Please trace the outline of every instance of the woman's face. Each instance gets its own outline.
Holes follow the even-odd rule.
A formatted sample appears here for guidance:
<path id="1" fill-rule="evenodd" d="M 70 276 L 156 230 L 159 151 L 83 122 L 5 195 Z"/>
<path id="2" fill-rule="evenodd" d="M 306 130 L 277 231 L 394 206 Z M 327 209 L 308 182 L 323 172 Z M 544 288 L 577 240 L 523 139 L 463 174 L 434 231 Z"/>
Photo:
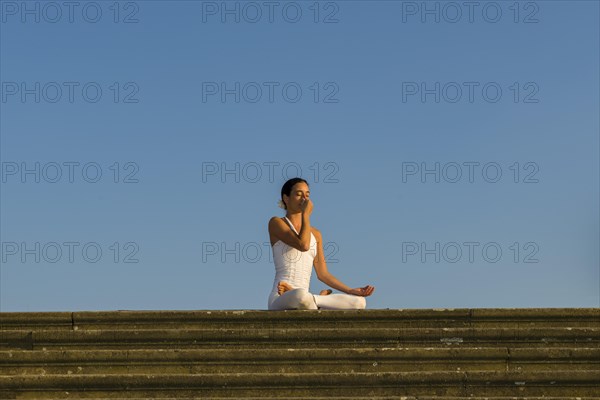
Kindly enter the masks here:
<path id="1" fill-rule="evenodd" d="M 309 198 L 310 194 L 309 188 L 307 184 L 303 182 L 299 182 L 293 186 L 289 197 L 284 193 L 284 200 L 287 206 L 287 210 L 292 212 L 297 211 L 301 211 L 301 206 L 302 202 Z"/>

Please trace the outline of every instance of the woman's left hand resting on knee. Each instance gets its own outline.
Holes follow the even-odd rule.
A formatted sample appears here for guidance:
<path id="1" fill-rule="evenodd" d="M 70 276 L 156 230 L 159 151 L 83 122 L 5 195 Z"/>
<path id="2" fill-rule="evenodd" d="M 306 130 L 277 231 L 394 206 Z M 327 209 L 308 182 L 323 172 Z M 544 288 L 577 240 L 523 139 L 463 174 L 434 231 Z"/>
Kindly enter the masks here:
<path id="1" fill-rule="evenodd" d="M 368 296 L 372 294 L 375 288 L 371 285 L 367 285 L 367 286 L 359 288 L 350 289 L 347 293 L 350 294 L 360 296 L 364 296 L 364 297 Z"/>

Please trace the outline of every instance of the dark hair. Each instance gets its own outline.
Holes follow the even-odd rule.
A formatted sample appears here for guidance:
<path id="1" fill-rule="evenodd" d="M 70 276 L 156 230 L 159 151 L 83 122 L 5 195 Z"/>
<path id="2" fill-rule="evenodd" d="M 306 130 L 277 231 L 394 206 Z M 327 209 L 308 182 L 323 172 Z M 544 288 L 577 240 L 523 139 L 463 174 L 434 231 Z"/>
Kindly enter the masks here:
<path id="1" fill-rule="evenodd" d="M 290 196 L 293 186 L 300 182 L 305 182 L 308 187 L 308 182 L 302 178 L 298 177 L 296 177 L 290 179 L 283 184 L 281 191 L 281 199 L 284 204 L 286 209 L 287 209 L 287 205 L 283 199 L 283 195 L 286 194 L 284 195 Z"/>

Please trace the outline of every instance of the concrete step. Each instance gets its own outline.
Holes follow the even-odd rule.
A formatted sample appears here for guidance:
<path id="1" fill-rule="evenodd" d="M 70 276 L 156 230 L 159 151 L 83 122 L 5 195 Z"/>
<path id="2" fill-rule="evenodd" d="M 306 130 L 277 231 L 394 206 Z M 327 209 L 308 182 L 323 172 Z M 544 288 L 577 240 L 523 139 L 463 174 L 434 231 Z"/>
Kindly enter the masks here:
<path id="1" fill-rule="evenodd" d="M 540 396 L 487 396 L 483 397 L 477 396 L 470 396 L 468 400 L 600 400 L 600 397 L 580 396 L 575 397 L 569 396 L 554 397 Z M 365 397 L 352 397 L 352 400 L 440 400 L 440 396 L 367 396 Z M 319 396 L 299 397 L 272 397 L 244 397 L 244 400 L 280 400 L 284 399 L 303 400 L 347 400 L 348 396 L 331 396 L 323 397 Z M 99 397 L 95 399 L 109 399 L 113 400 L 126 399 L 130 399 L 133 397 L 120 397 Z M 444 396 L 443 400 L 464 400 L 464 397 Z M 204 397 L 176 397 L 180 400 L 196 400 L 201 399 Z M 21 398 L 34 398 L 38 400 L 51 399 L 55 399 L 58 397 L 18 397 Z M 231 397 L 213 397 L 209 397 L 214 400 L 231 400 Z M 153 397 L 154 400 L 159 400 L 172 399 L 175 397 Z"/>
<path id="2" fill-rule="evenodd" d="M 63 350 L 0 351 L 0 375 L 69 374 L 125 374 L 130 373 L 167 374 L 248 373 L 252 372 L 269 373 L 293 372 L 298 373 L 339 372 L 481 371 L 488 370 L 503 370 L 509 372 L 516 372 L 560 370 L 600 370 L 600 348 L 477 348 L 416 348 L 345 348 L 323 349 L 299 348 L 277 349 L 239 349 L 233 352 L 228 349 L 203 349 L 97 350 Z"/>
<path id="3" fill-rule="evenodd" d="M 139 310 L 107 311 L 0 313 L 0 329 L 14 330 L 18 329 L 33 330 L 37 328 L 70 330 L 79 329 L 103 329 L 107 327 L 114 329 L 152 329 L 157 325 L 179 329 L 197 329 L 209 325 L 214 328 L 225 329 L 245 328 L 249 329 L 272 328 L 332 329 L 343 328 L 350 325 L 355 328 L 376 326 L 380 328 L 408 328 L 412 327 L 427 328 L 460 328 L 481 326 L 510 328 L 541 327 L 565 327 L 598 326 L 600 322 L 600 309 L 548 308 L 537 308 L 525 309 L 505 308 L 507 309 L 388 309 L 333 311 L 335 310 L 289 310 L 276 312 L 261 310 L 231 310 L 147 311 Z"/>
<path id="4" fill-rule="evenodd" d="M 323 328 L 310 330 L 293 328 L 285 329 L 134 329 L 74 330 L 70 331 L 56 330 L 37 330 L 33 331 L 13 330 L 2 330 L 0 337 L 0 349 L 20 348 L 25 349 L 40 349 L 44 347 L 59 346 L 67 347 L 97 345 L 118 347 L 137 345 L 169 347 L 186 345 L 201 346 L 245 345 L 259 347 L 272 346 L 276 343 L 284 344 L 301 342 L 305 347 L 311 344 L 328 347 L 341 345 L 347 347 L 353 344 L 371 347 L 376 344 L 388 347 L 401 346 L 408 343 L 428 345 L 435 343 L 443 345 L 511 343 L 524 342 L 528 345 L 544 346 L 550 343 L 560 344 L 575 343 L 583 344 L 587 347 L 597 347 L 600 343 L 600 327 L 569 327 L 521 328 L 412 328 L 398 329 L 373 327 L 371 328 L 357 328 L 335 329 Z"/>
<path id="5" fill-rule="evenodd" d="M 45 397 L 51 391 L 98 395 L 108 391 L 126 398 L 128 392 L 140 392 L 142 396 L 151 393 L 161 396 L 168 392 L 179 391 L 178 396 L 194 390 L 196 395 L 206 396 L 241 397 L 264 395 L 273 397 L 352 394 L 360 396 L 373 395 L 421 395 L 470 396 L 474 395 L 515 396 L 598 396 L 598 371 L 557 371 L 544 372 L 512 373 L 494 371 L 466 372 L 401 372 L 379 373 L 334 373 L 300 374 L 296 373 L 208 374 L 178 374 L 70 375 L 0 376 L 0 387 L 6 390 L 42 391 Z"/>

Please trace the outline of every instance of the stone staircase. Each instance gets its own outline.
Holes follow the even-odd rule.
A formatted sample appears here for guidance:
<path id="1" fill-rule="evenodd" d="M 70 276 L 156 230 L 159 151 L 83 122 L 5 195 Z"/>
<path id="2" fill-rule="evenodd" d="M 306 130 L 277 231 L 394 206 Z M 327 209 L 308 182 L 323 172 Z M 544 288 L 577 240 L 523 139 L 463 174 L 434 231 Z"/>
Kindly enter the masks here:
<path id="1" fill-rule="evenodd" d="M 508 399 L 600 399 L 600 308 L 566 309 L 375 309 L 344 311 L 316 310 L 268 311 L 263 310 L 191 311 L 93 311 L 71 312 L 0 312 L 0 399 L 117 398 L 276 399 L 445 399 L 503 400 Z"/>

